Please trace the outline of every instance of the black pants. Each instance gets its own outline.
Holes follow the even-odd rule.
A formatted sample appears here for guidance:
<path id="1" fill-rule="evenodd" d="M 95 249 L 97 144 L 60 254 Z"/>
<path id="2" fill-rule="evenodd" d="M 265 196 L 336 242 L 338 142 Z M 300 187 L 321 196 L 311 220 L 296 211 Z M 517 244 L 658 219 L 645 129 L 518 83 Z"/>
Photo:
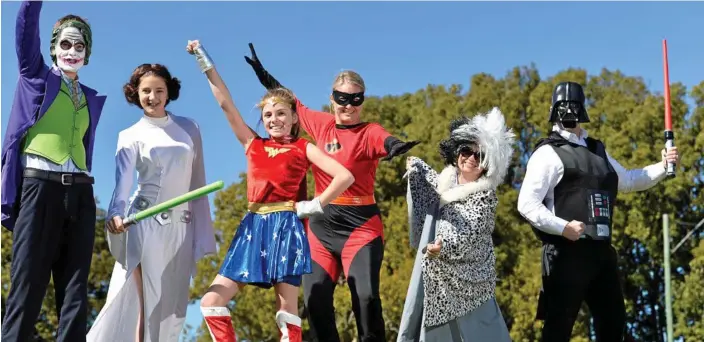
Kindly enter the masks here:
<path id="1" fill-rule="evenodd" d="M 91 184 L 64 185 L 53 181 L 24 177 L 21 191 L 18 216 L 13 232 L 11 275 L 11 286 L 6 305 L 6 312 L 2 326 L 2 341 L 12 342 L 19 341 L 31 341 L 34 327 L 39 315 L 50 277 L 53 276 L 56 298 L 56 308 L 59 320 L 56 341 L 77 342 L 86 341 L 87 325 L 87 284 L 95 235 L 96 207 Z"/>
<path id="2" fill-rule="evenodd" d="M 307 235 L 311 247 L 312 265 L 312 274 L 303 275 L 304 298 L 309 317 L 309 323 L 315 341 L 326 342 L 340 342 L 336 326 L 333 299 L 334 290 L 341 271 L 345 273 L 350 290 L 352 306 L 356 321 L 359 342 L 386 341 L 381 299 L 379 293 L 379 285 L 380 271 L 384 253 L 383 228 L 377 205 L 359 206 L 349 206 L 329 205 L 324 208 L 325 213 L 324 217 L 313 217 L 309 219 Z"/>
<path id="3" fill-rule="evenodd" d="M 581 239 L 575 242 L 567 242 L 555 246 L 556 254 L 551 263 L 549 276 L 544 281 L 545 292 L 540 296 L 544 309 L 543 315 L 545 322 L 542 332 L 542 342 L 569 342 L 575 321 L 583 301 L 587 304 L 592 315 L 597 342 L 623 342 L 625 330 L 625 306 L 618 272 L 616 251 L 608 242 Z"/>

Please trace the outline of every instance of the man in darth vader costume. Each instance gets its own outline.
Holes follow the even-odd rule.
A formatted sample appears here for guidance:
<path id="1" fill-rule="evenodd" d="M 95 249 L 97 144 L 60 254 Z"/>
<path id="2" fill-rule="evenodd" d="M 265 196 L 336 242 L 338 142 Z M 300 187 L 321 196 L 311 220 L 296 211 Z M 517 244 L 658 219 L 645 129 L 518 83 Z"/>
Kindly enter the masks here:
<path id="1" fill-rule="evenodd" d="M 661 161 L 640 169 L 626 169 L 609 156 L 602 141 L 590 137 L 580 125 L 590 121 L 585 105 L 585 96 L 581 85 L 574 82 L 561 82 L 554 88 L 549 120 L 554 125 L 548 136 L 539 142 L 529 160 L 518 200 L 518 209 L 522 216 L 530 222 L 536 235 L 542 242 L 542 285 L 536 318 L 544 321 L 541 341 L 568 342 L 582 302 L 586 302 L 593 318 L 597 341 L 623 341 L 625 330 L 625 308 L 617 262 L 617 253 L 611 244 L 612 220 L 617 193 L 647 190 L 665 178 L 667 161 L 675 163 L 679 160 L 676 148 L 661 151 Z"/>

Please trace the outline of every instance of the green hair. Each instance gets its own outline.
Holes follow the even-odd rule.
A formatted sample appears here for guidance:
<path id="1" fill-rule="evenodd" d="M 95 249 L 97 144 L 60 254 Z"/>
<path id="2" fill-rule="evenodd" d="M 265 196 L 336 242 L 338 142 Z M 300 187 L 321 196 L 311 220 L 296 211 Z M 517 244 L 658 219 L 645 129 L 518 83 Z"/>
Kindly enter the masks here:
<path id="1" fill-rule="evenodd" d="M 60 25 L 55 28 L 52 32 L 52 37 L 50 43 L 50 55 L 53 62 L 56 63 L 56 57 L 55 46 L 59 36 L 59 33 L 64 29 L 68 27 L 73 27 L 78 29 L 81 33 L 85 42 L 85 50 L 86 52 L 84 60 L 84 65 L 88 65 L 91 52 L 92 44 L 92 32 L 90 27 L 91 26 L 84 22 L 75 19 L 71 19 L 64 22 Z"/>

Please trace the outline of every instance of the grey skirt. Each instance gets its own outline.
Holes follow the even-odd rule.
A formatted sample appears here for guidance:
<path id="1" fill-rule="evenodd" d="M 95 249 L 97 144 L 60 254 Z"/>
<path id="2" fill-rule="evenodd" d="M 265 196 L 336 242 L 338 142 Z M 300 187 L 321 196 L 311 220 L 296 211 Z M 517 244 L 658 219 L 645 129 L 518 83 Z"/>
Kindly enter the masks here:
<path id="1" fill-rule="evenodd" d="M 511 342 L 508 330 L 495 298 L 492 298 L 468 314 L 441 325 L 430 327 L 422 327 L 421 329 L 419 342 Z"/>

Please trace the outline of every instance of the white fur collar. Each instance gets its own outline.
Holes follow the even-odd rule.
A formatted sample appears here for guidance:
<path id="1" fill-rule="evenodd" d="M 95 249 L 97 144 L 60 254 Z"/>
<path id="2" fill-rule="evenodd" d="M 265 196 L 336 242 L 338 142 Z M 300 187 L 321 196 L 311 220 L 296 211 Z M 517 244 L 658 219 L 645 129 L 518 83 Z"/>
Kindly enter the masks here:
<path id="1" fill-rule="evenodd" d="M 452 166 L 447 166 L 441 173 L 438 178 L 438 184 L 437 191 L 440 195 L 440 207 L 458 200 L 462 200 L 466 198 L 470 195 L 482 191 L 489 190 L 495 187 L 487 177 L 482 177 L 478 180 L 474 182 L 464 184 L 453 188 L 452 186 L 457 183 L 457 169 Z"/>

